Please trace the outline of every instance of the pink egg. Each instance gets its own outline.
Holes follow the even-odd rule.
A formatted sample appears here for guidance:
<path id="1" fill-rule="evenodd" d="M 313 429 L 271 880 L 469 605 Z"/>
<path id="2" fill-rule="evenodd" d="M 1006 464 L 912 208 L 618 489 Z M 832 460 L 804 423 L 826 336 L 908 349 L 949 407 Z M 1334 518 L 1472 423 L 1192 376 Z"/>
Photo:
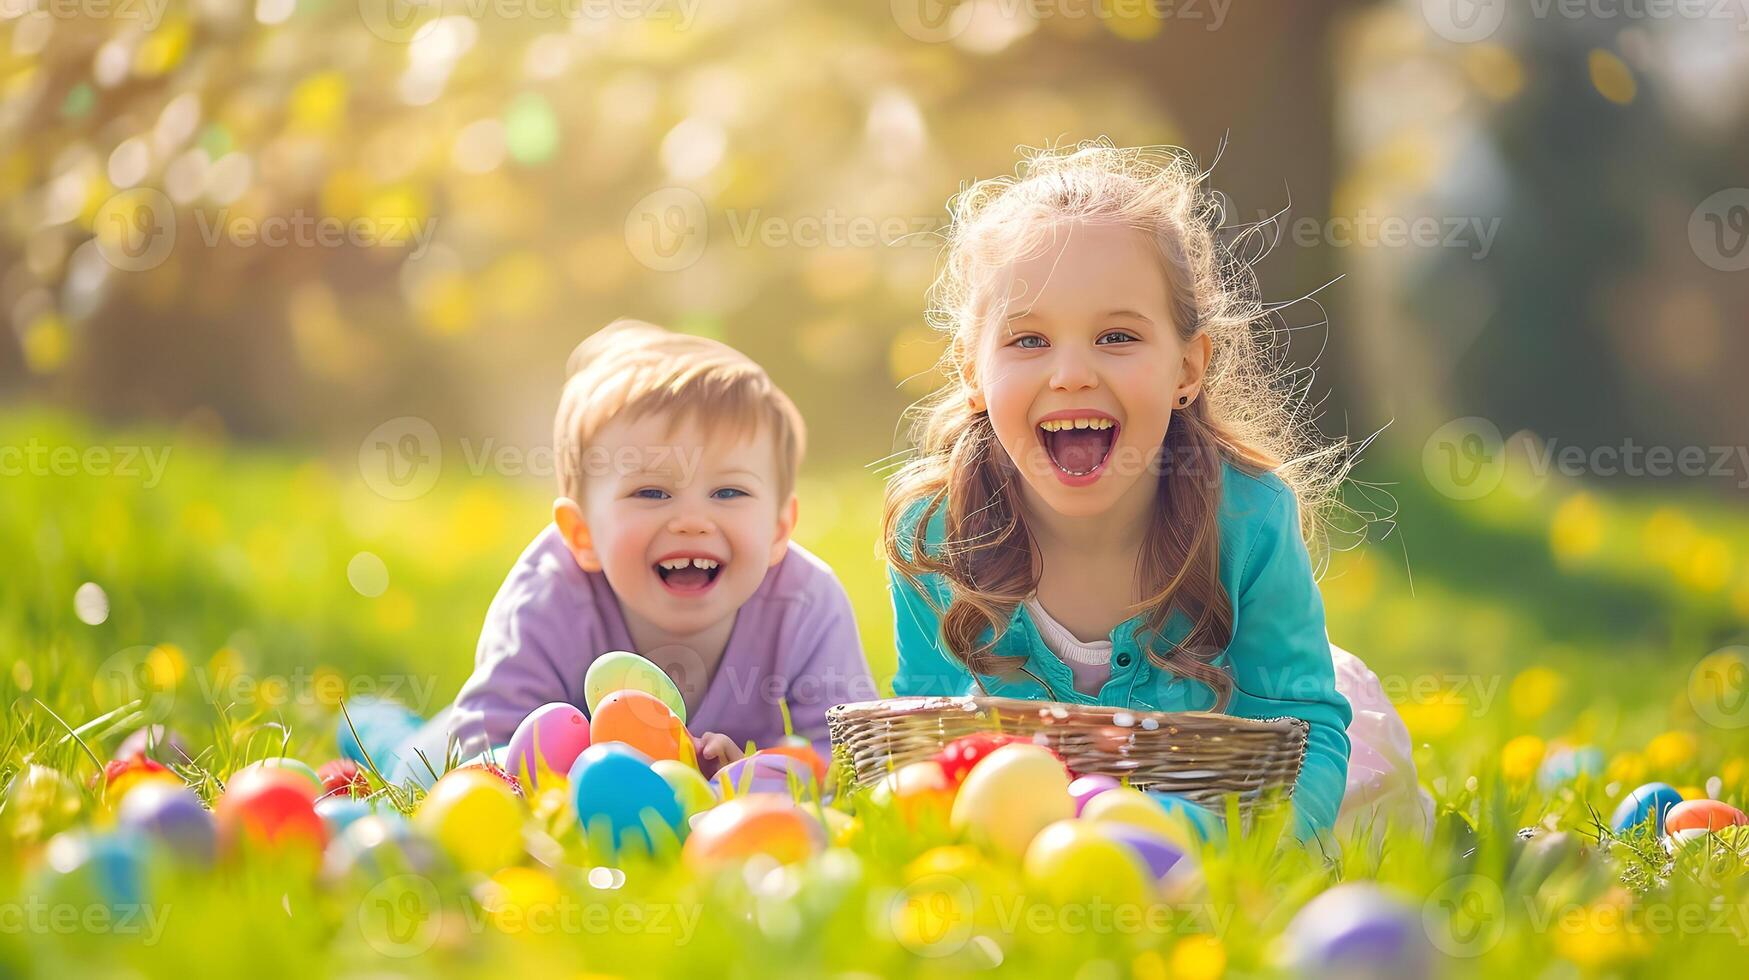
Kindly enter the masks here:
<path id="1" fill-rule="evenodd" d="M 578 708 L 566 702 L 554 702 L 535 709 L 518 726 L 508 744 L 505 759 L 506 768 L 528 789 L 536 788 L 543 775 L 557 774 L 561 777 L 569 772 L 575 761 L 591 743 L 589 721 Z"/>
<path id="2" fill-rule="evenodd" d="M 1069 792 L 1075 803 L 1075 810 L 1077 817 L 1091 799 L 1101 793 L 1120 786 L 1119 781 L 1111 776 L 1100 774 L 1091 774 L 1078 777 L 1069 786 Z"/>
<path id="3" fill-rule="evenodd" d="M 1717 800 L 1698 799 L 1684 801 L 1670 808 L 1666 813 L 1664 827 L 1666 834 L 1674 836 L 1685 830 L 1717 831 L 1727 826 L 1749 824 L 1749 816 L 1735 807 Z"/>

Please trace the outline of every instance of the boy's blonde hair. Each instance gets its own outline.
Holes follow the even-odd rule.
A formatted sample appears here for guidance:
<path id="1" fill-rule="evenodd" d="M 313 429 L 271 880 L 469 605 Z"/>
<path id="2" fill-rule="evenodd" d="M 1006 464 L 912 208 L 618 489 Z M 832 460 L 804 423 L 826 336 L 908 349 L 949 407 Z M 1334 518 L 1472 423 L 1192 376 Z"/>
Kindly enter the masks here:
<path id="1" fill-rule="evenodd" d="M 581 500 L 586 476 L 585 453 L 603 427 L 622 415 L 632 420 L 659 413 L 668 415 L 668 432 L 688 420 L 698 422 L 710 437 L 752 438 L 762 427 L 773 435 L 780 506 L 793 494 L 805 448 L 805 426 L 797 408 L 758 364 L 730 346 L 702 337 L 675 333 L 651 323 L 620 318 L 581 342 L 570 356 L 555 423 L 554 439 L 561 493 L 574 500 Z"/>

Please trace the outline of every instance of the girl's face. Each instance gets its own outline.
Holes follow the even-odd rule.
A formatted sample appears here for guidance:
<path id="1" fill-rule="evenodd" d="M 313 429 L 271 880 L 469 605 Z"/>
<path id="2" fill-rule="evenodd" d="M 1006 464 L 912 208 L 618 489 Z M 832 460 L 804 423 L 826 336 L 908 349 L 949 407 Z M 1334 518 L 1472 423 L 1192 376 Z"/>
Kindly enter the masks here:
<path id="1" fill-rule="evenodd" d="M 1206 333 L 1183 342 L 1171 312 L 1166 277 L 1159 253 L 1144 233 L 1115 223 L 1060 223 L 1044 253 L 1001 269 L 994 284 L 991 319 L 983 325 L 971 379 L 973 408 L 986 408 L 997 438 L 1020 470 L 1033 500 L 1068 518 L 1107 514 L 1123 499 L 1150 501 L 1158 478 L 1162 443 L 1179 396 L 1195 397 L 1211 352 Z"/>

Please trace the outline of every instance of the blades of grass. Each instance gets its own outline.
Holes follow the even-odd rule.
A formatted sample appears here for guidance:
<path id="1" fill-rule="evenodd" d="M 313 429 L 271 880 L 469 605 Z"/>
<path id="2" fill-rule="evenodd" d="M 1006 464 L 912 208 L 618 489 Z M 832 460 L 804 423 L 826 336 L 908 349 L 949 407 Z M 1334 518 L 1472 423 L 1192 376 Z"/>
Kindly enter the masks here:
<path id="1" fill-rule="evenodd" d="M 103 763 L 92 749 L 85 742 L 74 728 L 67 723 L 63 718 L 44 702 L 39 699 L 33 698 L 34 702 L 46 712 L 68 732 L 68 736 L 85 752 L 100 773 L 103 769 Z"/>

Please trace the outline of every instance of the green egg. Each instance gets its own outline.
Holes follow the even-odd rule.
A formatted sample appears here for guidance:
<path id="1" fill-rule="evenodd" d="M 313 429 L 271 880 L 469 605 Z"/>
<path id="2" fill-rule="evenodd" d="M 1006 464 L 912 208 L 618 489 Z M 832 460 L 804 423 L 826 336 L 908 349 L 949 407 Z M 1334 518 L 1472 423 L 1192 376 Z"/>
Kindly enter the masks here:
<path id="1" fill-rule="evenodd" d="M 674 791 L 687 817 L 708 810 L 718 802 L 712 787 L 699 771 L 686 763 L 673 760 L 656 760 L 650 767 L 665 780 Z"/>
<path id="2" fill-rule="evenodd" d="M 584 686 L 586 705 L 592 717 L 601 699 L 617 691 L 630 689 L 645 692 L 664 702 L 684 724 L 687 719 L 685 703 L 673 681 L 658 667 L 650 661 L 634 653 L 613 650 L 597 658 L 587 670 Z"/>

